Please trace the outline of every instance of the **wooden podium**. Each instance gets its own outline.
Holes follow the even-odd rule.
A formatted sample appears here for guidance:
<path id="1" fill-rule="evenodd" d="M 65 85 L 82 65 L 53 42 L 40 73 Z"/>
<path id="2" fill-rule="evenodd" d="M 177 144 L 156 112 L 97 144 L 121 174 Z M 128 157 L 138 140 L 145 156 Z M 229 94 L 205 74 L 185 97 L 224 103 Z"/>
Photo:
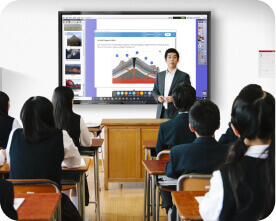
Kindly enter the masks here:
<path id="1" fill-rule="evenodd" d="M 108 189 L 108 182 L 144 182 L 144 169 L 142 165 L 142 160 L 144 160 L 144 150 L 142 147 L 142 140 L 157 140 L 159 125 L 170 119 L 103 119 L 101 123 L 105 128 L 104 131 L 105 154 L 104 163 L 104 185 L 105 189 Z"/>

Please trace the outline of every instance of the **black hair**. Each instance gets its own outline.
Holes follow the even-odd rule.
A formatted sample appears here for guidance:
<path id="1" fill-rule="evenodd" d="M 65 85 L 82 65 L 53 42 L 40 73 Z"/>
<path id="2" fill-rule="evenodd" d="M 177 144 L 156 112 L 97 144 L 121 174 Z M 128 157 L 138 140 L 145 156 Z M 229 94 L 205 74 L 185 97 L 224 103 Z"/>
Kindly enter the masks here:
<path id="1" fill-rule="evenodd" d="M 216 104 L 209 100 L 197 100 L 191 108 L 189 114 L 189 122 L 191 125 L 200 136 L 213 136 L 215 131 L 217 130 L 220 124 L 220 113 L 219 109 Z"/>
<path id="2" fill-rule="evenodd" d="M 32 97 L 27 100 L 24 104 L 21 110 L 20 117 L 23 124 L 23 128 L 24 136 L 27 141 L 31 143 L 37 143 L 50 137 L 57 130 L 55 126 L 53 114 L 53 106 L 51 102 L 47 98 L 39 96 L 35 96 L 37 97 Z"/>
<path id="3" fill-rule="evenodd" d="M 189 84 L 182 82 L 175 86 L 172 92 L 172 96 L 173 102 L 180 113 L 181 112 L 189 111 L 189 110 L 194 103 L 196 99 L 196 92 L 194 88 Z"/>
<path id="4" fill-rule="evenodd" d="M 174 48 L 170 48 L 166 50 L 165 55 L 165 59 L 167 59 L 168 54 L 171 53 L 176 53 L 177 57 L 177 60 L 179 60 L 179 55 L 178 51 Z"/>
<path id="5" fill-rule="evenodd" d="M 66 130 L 70 135 L 70 130 L 73 112 L 72 107 L 73 107 L 72 103 L 73 97 L 74 99 L 74 94 L 71 88 L 63 86 L 58 86 L 54 91 L 52 100 L 54 109 L 54 117 L 57 128 L 59 129 Z"/>
<path id="6" fill-rule="evenodd" d="M 1 91 L 0 92 L 0 115 L 4 115 L 4 116 L 8 115 L 8 106 L 9 98 L 7 94 Z"/>
<path id="7" fill-rule="evenodd" d="M 244 140 L 246 138 L 250 140 L 257 138 L 267 142 L 271 140 L 269 147 L 263 153 L 268 153 L 268 157 L 265 160 L 265 165 L 261 180 L 267 185 L 264 189 L 264 198 L 265 198 L 262 212 L 259 216 L 259 219 L 264 218 L 269 215 L 273 209 L 275 201 L 275 98 L 270 93 L 263 91 L 259 85 L 248 85 L 241 91 L 234 101 L 231 114 L 231 122 L 236 129 L 240 133 L 240 138 L 230 149 L 226 162 L 229 168 L 228 173 L 231 188 L 233 192 L 236 204 L 238 209 L 242 209 L 239 201 L 238 192 L 239 185 L 245 185 L 243 181 L 244 169 L 242 162 L 243 157 L 249 147 L 245 145 Z M 247 207 L 250 202 L 249 198 Z M 252 188 L 248 187 L 249 191 Z"/>

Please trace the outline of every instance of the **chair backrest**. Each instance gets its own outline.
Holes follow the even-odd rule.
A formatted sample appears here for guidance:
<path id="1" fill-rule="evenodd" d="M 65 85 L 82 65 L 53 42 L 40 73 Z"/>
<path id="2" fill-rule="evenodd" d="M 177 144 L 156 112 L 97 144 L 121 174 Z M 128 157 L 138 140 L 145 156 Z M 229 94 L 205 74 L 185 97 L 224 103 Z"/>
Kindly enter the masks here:
<path id="1" fill-rule="evenodd" d="M 213 175 L 201 174 L 187 174 L 183 175 L 178 178 L 177 187 L 177 191 L 204 191 L 209 190 L 210 186 L 210 180 L 212 176 Z"/>
<path id="2" fill-rule="evenodd" d="M 168 160 L 169 162 L 170 158 L 169 156 L 170 150 L 164 150 L 160 152 L 159 152 L 156 159 L 159 160 Z"/>
<path id="3" fill-rule="evenodd" d="M 14 193 L 25 193 L 29 192 L 38 193 L 60 193 L 60 191 L 57 184 L 53 181 L 46 179 L 9 179 L 8 181 L 12 182 L 14 187 Z"/>

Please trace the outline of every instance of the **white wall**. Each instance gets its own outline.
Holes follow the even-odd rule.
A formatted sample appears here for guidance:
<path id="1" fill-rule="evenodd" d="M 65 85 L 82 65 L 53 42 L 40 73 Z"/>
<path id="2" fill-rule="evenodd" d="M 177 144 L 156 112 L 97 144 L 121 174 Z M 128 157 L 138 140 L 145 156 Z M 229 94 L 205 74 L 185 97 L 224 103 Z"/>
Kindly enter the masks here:
<path id="1" fill-rule="evenodd" d="M 25 100 L 31 96 L 40 95 L 51 98 L 53 90 L 58 84 L 58 11 L 70 10 L 113 11 L 134 10 L 149 11 L 162 10 L 167 11 L 172 10 L 189 11 L 203 10 L 212 12 L 211 34 L 212 38 L 211 47 L 211 99 L 221 108 L 221 128 L 217 133 L 216 138 L 225 131 L 230 117 L 230 111 L 233 100 L 242 87 L 250 83 L 258 83 L 266 90 L 275 95 L 275 79 L 266 79 L 258 77 L 258 50 L 264 50 L 275 49 L 275 17 L 270 7 L 264 3 L 256 0 L 233 0 L 229 1 L 221 0 L 200 1 L 176 0 L 165 1 L 157 0 L 150 1 L 146 0 L 135 1 L 125 0 L 111 1 L 89 0 L 85 1 L 59 0 L 17 0 L 6 7 L 3 11 L 0 18 L 0 46 L 1 50 L 0 57 L 0 65 L 3 69 L 2 89 L 10 96 L 11 102 L 10 115 L 19 118 L 19 113 Z M 100 122 L 104 118 L 155 118 L 156 105 L 87 105 L 79 106 L 75 105 L 74 110 L 83 116 L 86 122 Z"/>

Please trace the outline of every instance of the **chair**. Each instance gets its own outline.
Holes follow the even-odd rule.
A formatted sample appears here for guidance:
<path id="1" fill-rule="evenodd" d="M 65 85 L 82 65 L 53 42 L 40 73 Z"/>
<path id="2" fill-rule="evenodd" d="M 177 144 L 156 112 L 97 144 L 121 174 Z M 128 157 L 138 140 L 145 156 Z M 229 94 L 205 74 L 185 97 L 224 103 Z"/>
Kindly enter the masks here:
<path id="1" fill-rule="evenodd" d="M 210 187 L 210 180 L 212 176 L 211 174 L 186 174 L 184 175 L 183 175 L 178 178 L 177 187 L 177 191 L 205 191 L 209 189 Z M 177 216 L 176 216 L 178 221 L 180 220 L 180 218 L 177 212 Z"/>
<path id="2" fill-rule="evenodd" d="M 172 190 L 168 187 L 162 186 L 158 186 L 157 184 L 157 188 L 156 203 L 157 203 L 156 208 L 156 216 L 158 221 L 159 219 L 159 215 L 160 199 L 160 193 L 161 189 L 167 191 L 171 192 Z M 170 151 L 171 150 L 164 150 L 160 152 L 159 152 L 156 158 L 156 160 L 165 160 L 169 161 L 170 159 L 169 155 Z"/>
<path id="3" fill-rule="evenodd" d="M 60 193 L 60 190 L 57 184 L 53 181 L 46 179 L 9 179 L 7 180 L 13 183 L 14 191 L 14 193 L 31 193 L 29 192 L 38 193 Z M 61 200 L 58 205 L 57 209 L 55 213 L 55 220 L 60 221 L 61 221 Z"/>

